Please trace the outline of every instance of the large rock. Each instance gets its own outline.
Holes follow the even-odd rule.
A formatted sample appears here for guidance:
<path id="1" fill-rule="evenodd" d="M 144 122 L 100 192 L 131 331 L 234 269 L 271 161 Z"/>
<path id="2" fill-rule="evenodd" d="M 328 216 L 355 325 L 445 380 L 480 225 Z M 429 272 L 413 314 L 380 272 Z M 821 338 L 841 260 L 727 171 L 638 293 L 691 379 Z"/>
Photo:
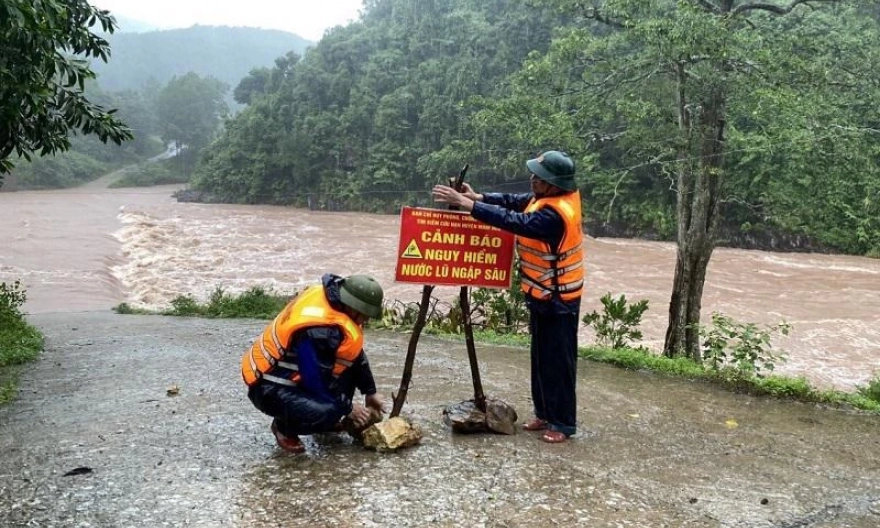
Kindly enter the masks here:
<path id="1" fill-rule="evenodd" d="M 473 400 L 464 401 L 447 407 L 443 410 L 444 423 L 452 428 L 453 432 L 466 434 L 481 433 L 490 431 L 510 435 L 515 434 L 516 429 L 515 425 L 518 417 L 514 408 L 502 400 L 490 398 L 486 400 L 486 413 L 480 411 Z"/>
<path id="2" fill-rule="evenodd" d="M 443 412 L 443 419 L 444 423 L 452 428 L 453 432 L 466 434 L 487 432 L 486 415 L 477 408 L 473 400 L 468 400 L 446 407 Z"/>
<path id="3" fill-rule="evenodd" d="M 368 448 L 380 451 L 391 451 L 412 446 L 420 442 L 422 437 L 422 433 L 420 429 L 399 416 L 375 424 L 365 430 L 362 435 L 364 446 Z"/>
<path id="4" fill-rule="evenodd" d="M 516 410 L 506 402 L 496 399 L 487 399 L 486 422 L 488 428 L 495 432 L 508 435 L 513 435 L 516 431 L 516 424 L 518 417 Z"/>

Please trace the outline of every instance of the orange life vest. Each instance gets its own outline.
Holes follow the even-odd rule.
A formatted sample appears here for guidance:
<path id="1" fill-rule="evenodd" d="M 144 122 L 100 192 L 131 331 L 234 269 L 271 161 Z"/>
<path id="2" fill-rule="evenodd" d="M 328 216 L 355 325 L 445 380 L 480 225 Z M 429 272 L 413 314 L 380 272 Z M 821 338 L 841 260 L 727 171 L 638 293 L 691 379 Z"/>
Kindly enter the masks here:
<path id="1" fill-rule="evenodd" d="M 252 386 L 262 379 L 283 385 L 296 386 L 300 378 L 295 351 L 285 349 L 292 335 L 302 329 L 318 326 L 339 326 L 343 332 L 344 338 L 336 353 L 333 376 L 338 377 L 358 358 L 363 348 L 363 331 L 350 317 L 332 308 L 326 298 L 322 285 L 316 285 L 307 289 L 293 299 L 266 328 L 261 336 L 243 356 L 241 366 L 243 379 L 248 386 Z M 290 370 L 294 373 L 289 378 L 272 375 L 275 366 Z"/>
<path id="2" fill-rule="evenodd" d="M 516 236 L 517 246 L 520 261 L 521 289 L 527 295 L 540 300 L 547 300 L 557 293 L 562 300 L 574 300 L 581 296 L 584 278 L 583 262 L 584 258 L 581 207 L 581 200 L 579 191 L 562 195 L 533 199 L 524 210 L 528 214 L 549 206 L 559 213 L 565 224 L 565 230 L 558 248 L 553 248 L 542 240 Z"/>

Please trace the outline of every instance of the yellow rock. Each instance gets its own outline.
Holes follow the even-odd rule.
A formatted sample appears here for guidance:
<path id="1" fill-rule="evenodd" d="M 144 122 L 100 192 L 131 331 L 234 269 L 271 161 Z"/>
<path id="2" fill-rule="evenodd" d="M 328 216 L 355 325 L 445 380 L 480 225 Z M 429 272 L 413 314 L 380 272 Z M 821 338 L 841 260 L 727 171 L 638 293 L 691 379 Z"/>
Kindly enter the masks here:
<path id="1" fill-rule="evenodd" d="M 391 451 L 411 446 L 419 443 L 422 437 L 422 430 L 400 417 L 394 417 L 371 426 L 363 432 L 363 438 L 364 446 L 368 448 L 380 451 Z"/>

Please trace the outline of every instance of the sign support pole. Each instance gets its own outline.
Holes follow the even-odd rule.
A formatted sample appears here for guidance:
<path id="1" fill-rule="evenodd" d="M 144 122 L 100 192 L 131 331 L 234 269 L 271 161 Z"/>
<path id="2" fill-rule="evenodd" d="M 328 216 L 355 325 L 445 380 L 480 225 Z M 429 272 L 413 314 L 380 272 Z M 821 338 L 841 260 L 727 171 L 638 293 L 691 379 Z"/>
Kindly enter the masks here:
<path id="1" fill-rule="evenodd" d="M 444 250 L 444 254 L 454 254 L 451 259 L 457 262 L 460 252 L 464 253 L 463 261 L 467 267 L 466 271 L 471 285 L 476 277 L 480 277 L 485 268 L 478 267 L 485 263 L 496 265 L 498 260 L 490 248 L 501 248 L 504 243 L 499 232 L 490 239 L 484 230 L 469 236 L 469 251 L 463 234 L 454 235 L 453 241 L 442 240 L 443 244 L 457 244 Z M 397 393 L 392 393 L 393 405 L 390 417 L 395 417 L 399 415 L 405 402 L 412 377 L 412 372 L 418 341 L 427 319 L 427 313 L 431 303 L 431 296 L 435 285 L 424 285 L 419 310 L 410 339 L 400 386 Z M 474 406 L 485 414 L 487 407 L 487 398 L 484 394 L 474 342 L 468 286 L 461 286 L 459 299 L 470 368 L 474 390 Z M 403 258 L 417 260 L 419 269 L 427 269 L 426 273 L 419 271 L 417 276 L 439 279 L 440 285 L 449 281 L 449 266 L 432 268 L 430 260 L 427 264 L 422 261 L 423 257 L 415 236 L 410 237 L 408 245 L 402 234 L 400 251 Z M 429 246 L 425 253 L 425 259 L 435 259 L 436 244 L 442 242 L 431 237 L 441 235 L 440 226 L 450 226 L 450 219 L 439 220 L 435 215 L 432 225 L 420 218 L 418 224 L 437 226 L 426 235 L 417 240 Z M 449 185 L 461 192 L 469 165 L 465 165 L 456 178 L 450 178 Z M 487 273 L 484 277 L 497 282 L 508 275 L 504 274 Z M 463 268 L 452 269 L 452 279 L 464 279 Z M 414 274 L 415 265 L 406 264 L 402 267 L 403 275 Z M 459 212 L 451 224 L 460 227 Z M 509 273 L 510 255 L 503 264 Z M 408 208 L 403 209 L 402 218 L 413 218 L 407 215 Z M 449 206 L 448 210 L 458 210 L 457 206 Z M 487 248 L 491 259 L 485 259 Z M 402 223 L 402 233 L 404 226 L 412 224 Z"/>
<path id="2" fill-rule="evenodd" d="M 409 343 L 405 361 L 403 374 L 398 392 L 392 394 L 393 406 L 392 410 L 389 416 L 392 418 L 398 416 L 405 402 L 412 375 L 412 371 L 418 342 L 421 332 L 425 326 L 427 313 L 434 286 L 426 285 L 423 288 L 419 311 Z"/>

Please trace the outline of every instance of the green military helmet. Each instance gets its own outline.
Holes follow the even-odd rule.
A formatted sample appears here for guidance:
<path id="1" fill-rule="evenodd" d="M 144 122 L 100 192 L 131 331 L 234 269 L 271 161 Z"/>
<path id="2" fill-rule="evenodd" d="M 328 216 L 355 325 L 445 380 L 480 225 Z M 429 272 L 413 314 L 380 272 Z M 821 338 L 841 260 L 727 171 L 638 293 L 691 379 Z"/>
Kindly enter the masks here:
<path id="1" fill-rule="evenodd" d="M 372 277 L 365 275 L 352 275 L 343 279 L 340 286 L 340 296 L 342 303 L 356 311 L 371 318 L 378 318 L 382 316 L 383 310 L 383 303 L 384 293 L 382 287 Z"/>
<path id="2" fill-rule="evenodd" d="M 526 164 L 529 171 L 542 180 L 548 183 L 566 191 L 573 191 L 577 189 L 577 184 L 574 177 L 575 173 L 575 164 L 567 154 L 559 151 L 552 150 L 545 152 L 537 158 L 528 160 Z"/>

